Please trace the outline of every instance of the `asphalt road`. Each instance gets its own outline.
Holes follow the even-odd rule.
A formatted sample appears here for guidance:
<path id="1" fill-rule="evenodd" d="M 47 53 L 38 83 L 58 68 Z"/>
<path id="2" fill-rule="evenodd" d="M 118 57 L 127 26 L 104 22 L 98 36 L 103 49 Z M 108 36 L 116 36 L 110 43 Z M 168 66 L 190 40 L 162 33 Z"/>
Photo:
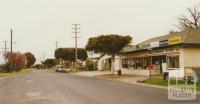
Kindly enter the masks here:
<path id="1" fill-rule="evenodd" d="M 188 104 L 186 103 L 199 104 L 200 102 L 200 98 L 198 95 L 198 100 L 190 101 L 172 101 L 167 99 L 167 90 L 148 87 L 141 86 L 119 82 L 102 80 L 100 79 L 86 77 L 69 74 L 61 73 L 55 73 L 43 71 L 35 71 L 29 74 L 23 75 L 19 75 L 14 77 L 8 78 L 0 79 L 0 104 L 174 104 Z"/>

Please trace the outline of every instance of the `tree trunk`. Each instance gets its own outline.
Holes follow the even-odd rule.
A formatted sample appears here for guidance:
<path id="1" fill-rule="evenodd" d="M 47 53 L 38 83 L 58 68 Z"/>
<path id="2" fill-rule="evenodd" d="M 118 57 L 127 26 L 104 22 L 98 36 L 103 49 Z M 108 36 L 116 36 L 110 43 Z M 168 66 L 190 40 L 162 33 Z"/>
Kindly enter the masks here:
<path id="1" fill-rule="evenodd" d="M 113 75 L 115 71 L 115 54 L 112 54 L 111 57 L 111 71 Z"/>

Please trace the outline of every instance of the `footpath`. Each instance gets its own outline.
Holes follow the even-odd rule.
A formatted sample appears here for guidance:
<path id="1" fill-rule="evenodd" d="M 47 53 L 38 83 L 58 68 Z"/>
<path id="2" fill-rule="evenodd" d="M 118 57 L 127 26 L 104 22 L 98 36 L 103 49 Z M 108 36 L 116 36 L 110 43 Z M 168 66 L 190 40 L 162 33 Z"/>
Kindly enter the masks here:
<path id="1" fill-rule="evenodd" d="M 135 84 L 141 86 L 145 86 L 157 88 L 166 89 L 167 91 L 168 87 L 164 86 L 154 85 L 144 83 L 142 82 L 150 77 L 143 76 L 133 75 L 125 75 L 119 76 L 115 74 L 116 75 L 111 75 L 113 74 L 109 71 L 81 71 L 83 72 L 72 73 L 74 74 L 83 76 L 97 78 L 107 80 L 113 81 L 117 81 L 126 83 L 131 84 Z M 196 92 L 198 93 L 199 96 L 200 94 L 200 92 Z"/>

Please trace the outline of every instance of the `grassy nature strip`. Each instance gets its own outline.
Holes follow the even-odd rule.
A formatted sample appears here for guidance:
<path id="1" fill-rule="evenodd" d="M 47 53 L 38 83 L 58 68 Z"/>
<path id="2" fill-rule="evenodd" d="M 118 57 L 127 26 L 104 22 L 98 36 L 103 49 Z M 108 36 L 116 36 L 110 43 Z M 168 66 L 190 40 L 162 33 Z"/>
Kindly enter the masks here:
<path id="1" fill-rule="evenodd" d="M 24 74 L 31 73 L 33 71 L 30 69 L 22 69 L 22 70 L 15 72 L 10 73 L 8 72 L 0 72 L 0 77 L 9 77 L 14 76 L 20 74 Z"/>
<path id="2" fill-rule="evenodd" d="M 166 86 L 167 88 L 168 84 L 168 81 L 158 78 L 154 78 L 150 79 L 146 79 L 144 82 L 144 83 L 153 85 Z M 200 82 L 196 84 L 197 86 L 197 91 L 200 91 Z M 170 81 L 170 84 L 175 84 L 176 82 L 177 81 L 174 80 Z M 185 83 L 185 81 L 178 81 L 179 84 L 181 84 Z"/>

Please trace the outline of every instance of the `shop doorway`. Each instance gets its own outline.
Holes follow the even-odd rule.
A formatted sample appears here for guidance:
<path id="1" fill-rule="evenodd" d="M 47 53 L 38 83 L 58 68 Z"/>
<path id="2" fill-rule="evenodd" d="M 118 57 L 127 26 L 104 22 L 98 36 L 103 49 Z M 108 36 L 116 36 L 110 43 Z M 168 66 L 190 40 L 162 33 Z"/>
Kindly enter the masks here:
<path id="1" fill-rule="evenodd" d="M 163 56 L 153 56 L 152 58 L 152 62 L 154 66 L 154 69 L 160 70 L 160 73 L 162 73 L 163 69 L 162 68 L 162 64 L 165 63 L 166 63 L 166 55 L 161 55 Z"/>

